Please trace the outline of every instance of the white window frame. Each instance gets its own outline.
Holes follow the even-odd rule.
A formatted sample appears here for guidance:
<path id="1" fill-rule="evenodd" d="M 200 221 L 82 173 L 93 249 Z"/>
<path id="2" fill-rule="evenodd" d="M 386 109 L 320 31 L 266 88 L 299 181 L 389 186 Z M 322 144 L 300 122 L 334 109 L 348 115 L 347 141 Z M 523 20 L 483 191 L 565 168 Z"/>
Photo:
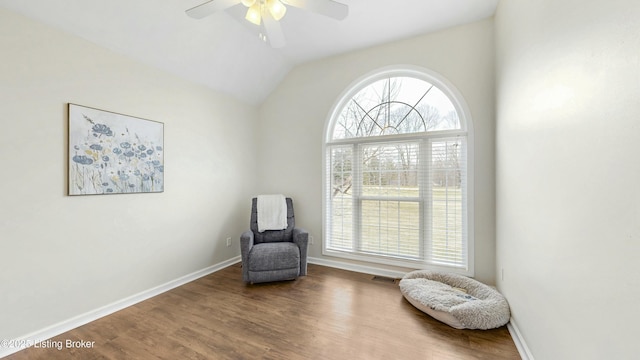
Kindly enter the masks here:
<path id="1" fill-rule="evenodd" d="M 338 98 L 331 110 L 325 122 L 323 148 L 323 193 L 322 202 L 323 230 L 322 255 L 371 263 L 394 266 L 412 269 L 429 269 L 453 272 L 469 276 L 474 276 L 474 140 L 473 124 L 468 106 L 461 94 L 454 85 L 437 72 L 421 67 L 409 65 L 396 65 L 376 70 L 359 78 L 346 88 Z M 466 190 L 466 205 L 467 262 L 464 268 L 426 262 L 419 260 L 400 259 L 389 256 L 366 255 L 352 252 L 329 249 L 327 239 L 329 228 L 327 213 L 327 203 L 328 195 L 331 190 L 328 181 L 328 148 L 333 145 L 344 144 L 353 146 L 354 156 L 358 157 L 358 149 L 362 144 L 400 141 L 417 138 L 415 134 L 405 134 L 332 140 L 334 124 L 343 108 L 351 99 L 358 92 L 376 81 L 390 77 L 411 77 L 423 80 L 434 85 L 450 99 L 459 117 L 461 130 L 453 130 L 435 131 L 420 137 L 425 143 L 430 139 L 455 136 L 463 132 L 466 136 L 467 183 Z M 354 228 L 358 226 L 359 216 L 355 216 Z M 354 197 L 354 201 L 362 200 Z M 359 164 L 356 160 L 353 164 Z"/>

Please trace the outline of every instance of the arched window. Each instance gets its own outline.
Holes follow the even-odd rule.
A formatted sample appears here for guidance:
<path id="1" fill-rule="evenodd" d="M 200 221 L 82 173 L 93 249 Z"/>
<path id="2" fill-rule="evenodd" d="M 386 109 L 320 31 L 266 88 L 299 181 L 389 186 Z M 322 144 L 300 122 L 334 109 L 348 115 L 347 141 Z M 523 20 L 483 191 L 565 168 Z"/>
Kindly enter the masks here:
<path id="1" fill-rule="evenodd" d="M 469 116 L 463 101 L 451 84 L 438 75 L 423 69 L 386 69 L 359 81 L 340 98 L 328 119 L 325 142 L 324 235 L 323 254 L 408 267 L 440 267 L 473 276 L 472 218 L 469 213 L 470 203 L 470 143 L 472 139 Z"/>

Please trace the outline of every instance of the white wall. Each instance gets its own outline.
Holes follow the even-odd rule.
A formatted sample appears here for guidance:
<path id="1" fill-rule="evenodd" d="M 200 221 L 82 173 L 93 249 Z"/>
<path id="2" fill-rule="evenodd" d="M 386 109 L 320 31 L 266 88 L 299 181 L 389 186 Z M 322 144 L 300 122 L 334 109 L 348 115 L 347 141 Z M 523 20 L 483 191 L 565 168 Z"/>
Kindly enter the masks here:
<path id="1" fill-rule="evenodd" d="M 510 302 L 513 318 L 533 356 L 538 359 L 633 359 L 640 353 L 637 325 L 640 321 L 640 193 L 640 48 L 640 2 L 635 0 L 587 1 L 570 0 L 500 1 L 496 17 L 497 75 L 497 270 L 504 269 L 504 280 L 497 283 Z"/>
<path id="2" fill-rule="evenodd" d="M 1 165 L 0 186 L 0 339 L 16 338 L 234 257 L 239 254 L 238 235 L 247 227 L 250 204 L 238 200 L 250 198 L 253 188 L 254 149 L 253 142 L 256 109 L 201 87 L 131 61 L 85 41 L 0 9 L 0 153 Z M 165 123 L 165 193 L 148 194 L 68 197 L 66 189 L 67 106 L 71 102 L 158 121 Z M 227 248 L 224 240 L 229 235 L 235 239 L 234 245 Z"/>
<path id="3" fill-rule="evenodd" d="M 494 202 L 494 112 L 493 23 L 490 19 L 484 21 L 410 39 L 305 64 L 294 68 L 260 108 L 259 134 L 259 192 L 269 193 L 273 192 L 284 193 L 294 198 L 297 224 L 307 228 L 317 241 L 309 250 L 309 256 L 321 258 L 322 216 L 322 151 L 324 126 L 333 105 L 352 82 L 374 70 L 390 65 L 409 64 L 427 68 L 439 73 L 452 82 L 463 95 L 470 109 L 475 129 L 475 200 L 476 278 L 491 283 L 495 282 Z"/>

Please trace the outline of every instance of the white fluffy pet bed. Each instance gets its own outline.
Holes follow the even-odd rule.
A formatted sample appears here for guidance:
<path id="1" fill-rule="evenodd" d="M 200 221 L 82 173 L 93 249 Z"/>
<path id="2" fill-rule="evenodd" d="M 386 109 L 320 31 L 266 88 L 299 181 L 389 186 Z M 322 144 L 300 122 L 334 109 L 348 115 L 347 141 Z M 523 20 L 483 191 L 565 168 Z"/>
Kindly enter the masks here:
<path id="1" fill-rule="evenodd" d="M 418 270 L 406 274 L 400 282 L 399 286 L 404 297 L 417 308 L 438 320 L 458 329 L 493 329 L 504 325 L 510 320 L 510 311 L 506 299 L 496 290 L 473 279 L 461 275 L 422 270 Z"/>

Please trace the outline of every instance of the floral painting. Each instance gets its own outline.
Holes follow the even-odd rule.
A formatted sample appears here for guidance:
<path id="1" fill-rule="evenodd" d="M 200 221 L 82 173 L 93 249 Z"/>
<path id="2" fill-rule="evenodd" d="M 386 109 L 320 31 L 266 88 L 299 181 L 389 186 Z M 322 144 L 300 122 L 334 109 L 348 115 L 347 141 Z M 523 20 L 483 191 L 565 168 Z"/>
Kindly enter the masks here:
<path id="1" fill-rule="evenodd" d="M 163 132 L 165 126 L 161 123 L 69 103 L 69 195 L 84 195 L 162 192 L 164 188 L 164 155 Z"/>

